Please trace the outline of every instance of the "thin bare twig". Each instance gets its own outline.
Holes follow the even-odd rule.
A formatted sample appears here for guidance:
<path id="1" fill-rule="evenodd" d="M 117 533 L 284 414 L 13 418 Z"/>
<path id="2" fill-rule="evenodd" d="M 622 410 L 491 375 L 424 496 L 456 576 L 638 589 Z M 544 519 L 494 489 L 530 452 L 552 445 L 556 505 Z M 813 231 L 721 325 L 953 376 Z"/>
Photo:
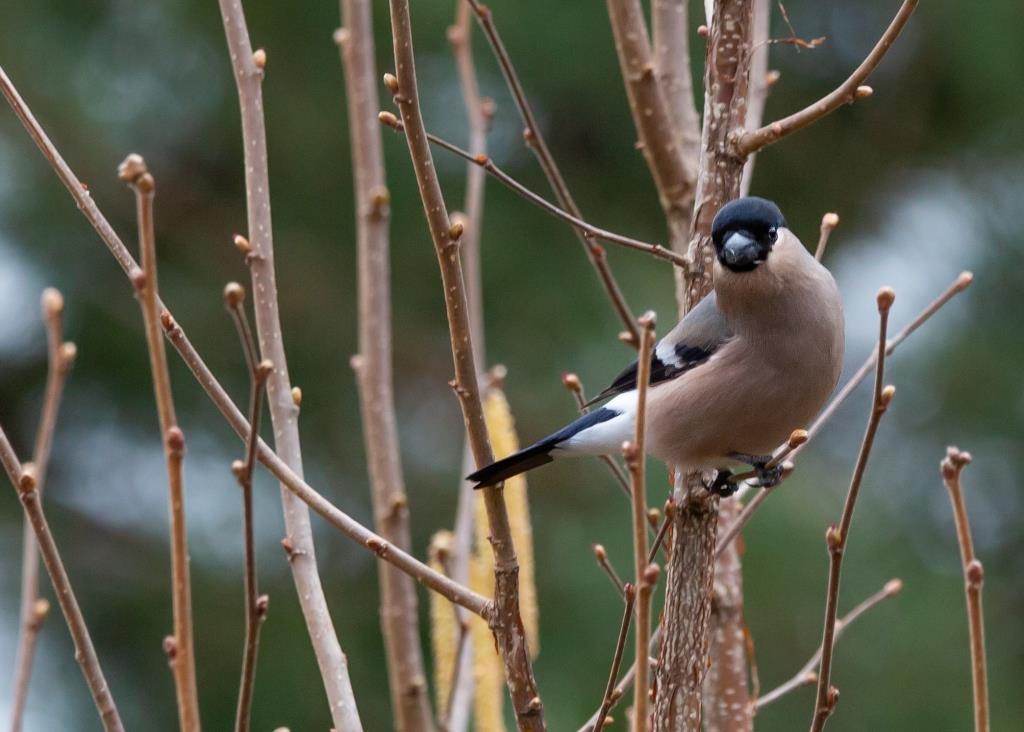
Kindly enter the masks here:
<path id="1" fill-rule="evenodd" d="M 389 224 L 390 216 L 380 127 L 375 118 L 379 107 L 370 0 L 341 0 L 343 27 L 336 35 L 344 65 L 357 213 L 357 238 L 359 354 L 351 360 L 357 380 L 376 531 L 388 541 L 408 552 L 411 544 L 411 530 L 401 459 L 393 392 Z M 397 729 L 430 731 L 434 721 L 427 686 L 420 642 L 416 590 L 413 580 L 386 562 L 379 562 L 381 621 L 387 659 L 389 689 Z"/>
<path id="2" fill-rule="evenodd" d="M 819 239 L 814 256 L 817 261 L 822 261 L 825 250 L 832 232 L 839 225 L 840 221 L 838 214 L 831 212 L 824 214 L 821 222 Z"/>
<path id="3" fill-rule="evenodd" d="M 688 259 L 659 244 L 654 244 L 642 241 L 595 226 L 557 207 L 519 183 L 503 171 L 486 155 L 473 155 L 451 143 L 430 133 L 425 133 L 425 137 L 430 142 L 460 157 L 481 167 L 507 187 L 534 204 L 555 216 L 566 221 L 585 235 L 628 248 L 641 251 L 685 269 L 688 265 Z M 381 112 L 379 118 L 382 123 L 400 132 L 405 132 L 405 124 L 390 112 Z"/>
<path id="4" fill-rule="evenodd" d="M 425 213 L 441 271 L 455 373 L 453 388 L 459 400 L 471 448 L 478 468 L 493 461 L 493 453 L 488 436 L 475 366 L 461 263 L 457 255 L 461 230 L 452 226 L 437 177 L 424 127 L 418 98 L 410 14 L 408 0 L 390 0 L 396 76 L 386 79 L 400 111 Z M 512 538 L 508 514 L 501 487 L 491 487 L 483 490 L 494 560 L 495 598 L 488 619 L 501 652 L 517 724 L 524 730 L 541 730 L 545 728 L 542 702 L 535 681 L 526 637 L 519 610 L 518 560 Z"/>
<path id="5" fill-rule="evenodd" d="M 18 459 L 4 431 L 0 426 L 0 460 L 22 503 L 27 518 L 35 533 L 40 553 L 49 575 L 56 597 L 67 622 L 75 648 L 75 658 L 81 668 L 100 716 L 104 729 L 108 732 L 123 732 L 123 726 L 115 703 L 104 676 L 87 628 L 54 539 L 47 523 L 37 491 L 34 470 L 30 465 L 23 466 Z"/>
<path id="6" fill-rule="evenodd" d="M 596 716 L 597 720 L 592 732 L 601 732 L 606 722 L 608 713 L 616 699 L 614 695 L 617 680 L 636 597 L 636 590 L 633 585 L 627 583 L 622 589 L 625 601 L 625 605 L 606 687 L 599 710 Z"/>
<path id="7" fill-rule="evenodd" d="M 494 23 L 491 10 L 477 0 L 466 0 L 472 9 L 493 51 L 514 100 L 524 126 L 524 139 L 535 155 L 561 207 L 575 218 L 582 221 L 584 217 L 570 193 L 566 183 L 547 145 L 511 60 Z M 577 231 L 577 236 L 600 279 L 608 297 L 622 324 L 630 335 L 625 341 L 635 347 L 639 346 L 639 332 L 635 319 L 609 266 L 604 249 Z"/>
<path id="8" fill-rule="evenodd" d="M 778 140 L 815 122 L 845 104 L 870 96 L 873 89 L 862 85 L 879 64 L 903 29 L 918 4 L 918 0 L 905 0 L 898 12 L 876 45 L 856 70 L 838 87 L 825 97 L 795 113 L 751 131 L 741 131 L 733 137 L 733 147 L 737 155 L 745 157 Z"/>
<path id="9" fill-rule="evenodd" d="M 252 427 L 246 445 L 244 460 L 232 462 L 232 470 L 242 491 L 243 500 L 245 626 L 245 638 L 235 725 L 236 732 L 249 732 L 251 721 L 251 709 L 260 630 L 266 617 L 269 601 L 267 595 L 259 596 L 256 567 L 252 491 L 253 470 L 255 463 L 263 394 L 266 382 L 274 366 L 268 359 L 257 363 L 257 349 L 244 307 L 245 290 L 240 284 L 232 282 L 225 287 L 224 298 L 227 309 L 236 327 L 250 378 L 249 422 Z"/>
<path id="10" fill-rule="evenodd" d="M 249 263 L 253 292 L 259 294 L 254 303 L 256 327 L 263 357 L 273 361 L 274 369 L 267 382 L 267 400 L 273 426 L 275 447 L 288 466 L 301 477 L 303 470 L 298 424 L 299 407 L 293 397 L 279 316 L 275 270 L 262 84 L 267 55 L 261 48 L 253 51 L 241 0 L 218 0 L 230 59 L 238 93 L 243 141 L 248 239 L 253 247 Z M 331 619 L 317 569 L 315 550 L 308 511 L 289 491 L 282 489 L 281 494 L 287 537 L 296 550 L 290 563 L 298 597 L 323 682 L 334 726 L 341 732 L 355 732 L 362 729 L 350 679 L 347 662 Z"/>
<path id="11" fill-rule="evenodd" d="M 645 470 L 646 454 L 645 450 L 647 397 L 654 340 L 655 315 L 649 311 L 642 316 L 638 322 L 641 332 L 640 346 L 637 364 L 637 401 L 634 439 L 622 448 L 631 479 L 632 517 L 635 584 L 637 595 L 637 618 L 635 639 L 637 678 L 634 689 L 634 705 L 635 729 L 639 732 L 647 730 L 649 682 L 648 647 L 650 635 L 650 606 L 652 590 L 660 568 L 648 561 L 648 531 Z"/>
<path id="12" fill-rule="evenodd" d="M 968 515 L 961 485 L 961 471 L 972 459 L 970 454 L 950 445 L 941 466 L 941 474 L 951 499 L 965 582 L 965 593 L 969 626 L 975 732 L 989 732 L 989 717 L 987 672 L 982 595 L 984 572 L 983 564 L 976 558 Z"/>
<path id="13" fill-rule="evenodd" d="M 607 715 L 619 700 L 621 700 L 632 686 L 635 679 L 636 665 L 634 662 L 625 673 L 622 678 L 615 686 L 610 696 L 611 704 L 605 711 L 605 724 L 608 723 Z M 651 636 L 648 648 L 649 655 L 648 662 L 650 663 L 654 655 L 658 653 L 661 641 L 661 627 L 659 626 Z M 578 732 L 594 732 L 598 719 L 598 713 L 596 712 L 579 728 Z"/>
<path id="14" fill-rule="evenodd" d="M 602 544 L 594 544 L 592 547 L 594 555 L 598 565 L 611 582 L 620 595 L 624 595 L 624 588 L 626 584 L 611 563 L 606 550 Z"/>
<path id="15" fill-rule="evenodd" d="M 802 687 L 815 684 L 818 678 L 816 670 L 822 657 L 822 648 L 820 644 L 816 651 L 800 669 L 787 681 L 762 696 L 756 697 L 754 704 L 757 711 L 779 699 L 790 692 Z M 885 600 L 894 597 L 901 591 L 903 584 L 900 579 L 894 578 L 888 582 L 877 592 L 865 599 L 836 622 L 834 641 L 837 641 L 846 628 L 862 615 Z"/>
<path id="16" fill-rule="evenodd" d="M 36 472 L 36 490 L 41 502 L 60 402 L 66 380 L 74 361 L 76 350 L 73 343 L 63 341 L 62 318 L 64 299 L 60 292 L 53 288 L 46 288 L 41 297 L 42 314 L 47 337 L 48 369 L 42 410 L 33 453 L 33 462 Z M 34 532 L 27 520 L 24 525 L 21 590 L 20 637 L 16 656 L 10 730 L 18 732 L 21 728 L 30 680 L 36 642 L 39 632 L 47 614 L 49 603 L 38 596 L 39 554 Z"/>
<path id="17" fill-rule="evenodd" d="M 183 485 L 184 435 L 177 425 L 164 343 L 160 331 L 157 271 L 153 210 L 155 183 L 141 155 L 131 154 L 121 164 L 118 170 L 119 178 L 131 186 L 135 193 L 139 236 L 141 268 L 130 275 L 142 312 L 160 429 L 168 472 L 171 537 L 172 592 L 174 653 L 168 655 L 175 682 L 180 727 L 187 732 L 200 730 L 198 693 L 196 680 L 188 548 Z"/>
<path id="18" fill-rule="evenodd" d="M 479 374 L 486 370 L 486 357 L 481 260 L 481 237 L 486 171 L 471 161 L 466 167 L 466 184 L 463 203 L 464 213 L 453 212 L 453 223 L 463 225 L 462 256 L 475 363 Z M 468 4 L 462 0 L 455 0 L 455 22 L 447 29 L 447 37 L 453 53 L 469 130 L 468 149 L 475 155 L 486 154 L 487 135 L 495 109 L 493 100 L 481 98 L 471 43 L 473 21 Z M 469 620 L 464 610 L 459 607 L 456 611 L 461 630 L 454 676 L 447 706 L 443 713 L 444 729 L 448 732 L 464 732 L 469 726 L 475 681 L 472 665 L 472 641 L 468 632 Z M 472 482 L 462 479 L 460 483 L 454 525 L 450 577 L 464 583 L 468 583 L 470 559 L 473 545 L 476 501 Z M 473 469 L 472 451 L 467 438 L 464 446 L 461 476 L 469 474 Z"/>
<path id="19" fill-rule="evenodd" d="M 821 732 L 838 699 L 838 691 L 830 685 L 831 665 L 834 643 L 842 561 L 848 538 L 856 502 L 880 420 L 885 413 L 895 393 L 895 387 L 883 386 L 888 317 L 895 295 L 891 288 L 883 288 L 878 292 L 879 330 L 874 387 L 872 405 L 867 426 L 846 498 L 839 524 L 830 526 L 826 533 L 826 538 L 830 559 L 821 659 L 816 700 L 811 726 L 812 732 Z"/>
<path id="20" fill-rule="evenodd" d="M 770 29 L 773 0 L 753 0 L 753 27 L 751 39 L 752 54 L 750 62 L 750 79 L 745 126 L 756 128 L 762 124 L 766 103 L 773 84 L 778 78 L 778 72 L 769 72 L 768 67 L 769 52 L 771 48 L 770 37 Z M 752 154 L 745 162 L 739 195 L 745 196 L 749 193 L 753 178 L 753 174 L 756 161 L 756 154 Z"/>
<path id="21" fill-rule="evenodd" d="M 430 568 L 407 553 L 391 546 L 379 536 L 346 514 L 316 491 L 261 439 L 257 443 L 257 458 L 288 490 L 351 540 L 397 566 L 439 594 L 481 616 L 486 616 L 490 607 L 489 600 Z M 46 159 L 70 193 L 78 208 L 88 220 L 126 275 L 139 270 L 134 258 L 113 229 L 82 183 L 62 158 L 4 72 L 0 67 L 0 88 Z M 251 430 L 247 420 L 188 339 L 186 333 L 163 303 L 158 303 L 161 309 L 161 323 L 167 337 L 200 386 L 231 428 L 244 442 L 250 438 Z M 286 544 L 293 564 L 303 558 L 301 547 L 287 539 Z"/>
<path id="22" fill-rule="evenodd" d="M 574 396 L 577 406 L 581 414 L 586 414 L 590 411 L 584 391 L 582 383 L 577 375 L 573 373 L 562 374 L 562 383 Z M 627 476 L 621 466 L 609 455 L 599 455 L 599 459 L 606 466 L 628 500 L 630 497 L 630 488 Z"/>
<path id="23" fill-rule="evenodd" d="M 898 346 L 955 296 L 966 289 L 972 281 L 973 275 L 969 272 L 962 272 L 950 285 L 887 343 L 885 353 L 889 357 Z M 807 439 L 805 443 L 797 446 L 788 456 L 794 459 L 806 447 L 806 443 L 815 437 L 831 417 L 867 376 L 876 363 L 877 350 L 873 350 L 871 354 L 835 396 L 807 430 Z M 735 521 L 720 539 L 717 551 L 719 552 L 740 533 L 773 489 L 761 488 L 749 501 Z"/>

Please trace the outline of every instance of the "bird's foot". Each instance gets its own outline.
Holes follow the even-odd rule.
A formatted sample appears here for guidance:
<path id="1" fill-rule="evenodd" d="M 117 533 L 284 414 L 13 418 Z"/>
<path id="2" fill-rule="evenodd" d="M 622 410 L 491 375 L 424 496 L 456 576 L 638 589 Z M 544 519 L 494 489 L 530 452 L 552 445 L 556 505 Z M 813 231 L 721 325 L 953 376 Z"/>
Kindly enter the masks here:
<path id="1" fill-rule="evenodd" d="M 705 488 L 710 492 L 722 498 L 726 498 L 732 496 L 738 489 L 737 483 L 732 480 L 733 476 L 732 470 L 722 469 L 717 471 L 716 477 L 713 482 L 709 484 L 705 484 Z"/>
<path id="2" fill-rule="evenodd" d="M 784 469 L 783 465 L 779 464 L 769 468 L 763 464 L 754 466 L 758 481 L 758 485 L 763 488 L 770 489 L 778 485 L 781 480 Z"/>

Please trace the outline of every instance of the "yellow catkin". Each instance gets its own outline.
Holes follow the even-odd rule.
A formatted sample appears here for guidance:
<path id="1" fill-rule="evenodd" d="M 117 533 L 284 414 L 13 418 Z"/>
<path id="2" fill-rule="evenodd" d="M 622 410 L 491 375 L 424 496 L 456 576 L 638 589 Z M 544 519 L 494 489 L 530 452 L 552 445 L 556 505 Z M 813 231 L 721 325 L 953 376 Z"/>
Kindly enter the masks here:
<path id="1" fill-rule="evenodd" d="M 458 633 L 454 605 L 437 592 L 429 593 L 431 640 L 434 662 L 434 672 L 436 703 L 440 717 L 445 715 L 451 689 L 458 643 Z M 451 549 L 453 539 L 451 531 L 444 530 L 436 532 L 430 541 L 429 560 L 430 567 L 441 573 L 447 573 L 443 558 Z"/>
<path id="2" fill-rule="evenodd" d="M 535 659 L 539 651 L 539 621 L 532 533 L 525 475 L 521 474 L 505 481 L 504 493 L 514 545 L 519 559 L 520 609 L 531 655 Z M 484 414 L 496 459 L 501 459 L 519 450 L 519 443 L 510 407 L 503 391 L 496 387 L 491 387 L 484 398 Z M 487 543 L 486 520 L 481 521 L 482 503 L 478 498 L 477 527 L 483 527 L 483 536 L 478 532 L 478 545 L 489 550 Z"/>
<path id="3" fill-rule="evenodd" d="M 506 693 L 503 666 L 492 632 L 485 621 L 475 614 L 470 621 L 470 636 L 472 643 L 474 682 L 474 708 L 475 732 L 505 732 L 503 706 Z M 469 568 L 469 583 L 472 590 L 489 597 L 494 595 L 493 557 L 487 545 L 479 546 L 471 558 Z M 477 526 L 483 525 L 483 539 L 486 543 L 486 517 L 482 515 L 483 509 L 482 502 L 478 500 L 476 518 Z"/>

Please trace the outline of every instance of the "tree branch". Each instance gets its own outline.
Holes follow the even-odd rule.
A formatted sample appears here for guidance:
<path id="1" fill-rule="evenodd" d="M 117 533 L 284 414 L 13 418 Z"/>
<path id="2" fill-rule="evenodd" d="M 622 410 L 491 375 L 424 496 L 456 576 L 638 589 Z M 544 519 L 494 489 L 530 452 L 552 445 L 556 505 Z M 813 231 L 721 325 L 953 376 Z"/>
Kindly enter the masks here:
<path id="1" fill-rule="evenodd" d="M 970 525 L 961 485 L 961 471 L 972 459 L 970 454 L 952 446 L 947 448 L 947 454 L 941 465 L 941 473 L 951 500 L 963 567 L 970 640 L 975 732 L 989 732 L 989 718 L 987 672 L 982 595 L 984 568 L 975 555 Z"/>
<path id="2" fill-rule="evenodd" d="M 623 655 L 626 640 L 636 597 L 636 591 L 633 585 L 627 583 L 622 589 L 624 595 L 625 603 L 622 619 L 607 683 L 600 708 L 596 716 L 596 722 L 593 728 L 593 732 L 601 732 L 605 724 L 609 723 L 607 714 L 616 700 L 615 691 L 616 682 Z"/>
<path id="3" fill-rule="evenodd" d="M 637 674 L 634 689 L 634 704 L 635 730 L 645 732 L 648 727 L 649 666 L 646 662 L 650 633 L 650 606 L 652 589 L 659 569 L 648 561 L 648 532 L 645 470 L 646 454 L 645 449 L 647 396 L 654 339 L 655 315 L 649 311 L 638 320 L 641 336 L 637 365 L 637 402 L 634 440 L 622 446 L 631 481 L 632 527 L 634 554 L 634 573 L 637 598 L 637 618 L 635 640 Z M 604 716 L 599 714 L 599 726 Z"/>
<path id="4" fill-rule="evenodd" d="M 81 668 L 106 732 L 123 732 L 123 726 L 115 703 L 104 676 L 81 611 L 64 567 L 57 547 L 46 520 L 36 488 L 34 469 L 29 465 L 23 466 L 19 461 L 4 431 L 0 426 L 0 460 L 23 505 L 27 519 L 32 527 L 56 596 L 69 628 L 75 648 L 75 658 Z"/>
<path id="5" fill-rule="evenodd" d="M 815 684 L 818 678 L 816 670 L 822 657 L 822 648 L 820 645 L 815 652 L 794 676 L 784 683 L 756 699 L 754 705 L 757 711 L 781 698 L 788 693 L 804 686 Z M 835 635 L 833 640 L 837 641 L 846 628 L 866 612 L 887 599 L 894 597 L 901 591 L 903 584 L 900 579 L 894 578 L 885 584 L 879 591 L 865 599 L 844 616 L 836 621 Z"/>
<path id="6" fill-rule="evenodd" d="M 408 0 L 390 0 L 396 71 L 391 87 L 407 130 L 406 137 L 425 212 L 441 271 L 455 371 L 453 386 L 460 403 L 472 451 L 478 468 L 493 461 L 493 454 L 486 429 L 474 361 L 466 298 L 458 249 L 461 231 L 451 224 L 434 167 L 421 115 L 417 90 Z M 512 539 L 508 515 L 501 487 L 483 489 L 495 567 L 495 597 L 493 611 L 489 619 L 505 664 L 506 677 L 517 723 L 522 730 L 541 730 L 545 728 L 542 703 L 537 689 L 519 608 L 518 561 Z"/>
<path id="7" fill-rule="evenodd" d="M 642 151 L 656 186 L 660 202 L 668 222 L 671 248 L 678 252 L 687 240 L 687 228 L 693 206 L 696 165 L 690 165 L 657 78 L 641 0 L 607 0 L 608 11 L 630 108 Z"/>
<path id="8" fill-rule="evenodd" d="M 696 109 L 692 81 L 689 40 L 690 34 L 688 7 L 688 0 L 652 0 L 651 7 L 652 42 L 655 72 L 677 139 L 681 142 L 684 158 L 688 169 L 695 171 L 698 163 L 701 128 L 701 121 Z"/>
<path id="9" fill-rule="evenodd" d="M 883 288 L 878 292 L 877 301 L 880 318 L 873 400 L 868 423 L 851 480 L 839 524 L 830 526 L 826 533 L 826 541 L 830 556 L 830 562 L 821 657 L 817 695 L 811 728 L 812 732 L 821 732 L 838 699 L 838 691 L 830 685 L 831 665 L 834 642 L 842 560 L 848 539 L 855 506 L 878 426 L 895 393 L 895 388 L 891 386 L 883 387 L 888 315 L 896 294 L 889 288 Z"/>
<path id="10" fill-rule="evenodd" d="M 41 307 L 47 338 L 48 368 L 42 411 L 36 435 L 32 461 L 36 471 L 36 492 L 41 500 L 63 390 L 76 354 L 75 344 L 63 341 L 62 319 L 64 300 L 60 292 L 53 288 L 46 288 L 42 294 Z M 38 595 L 39 553 L 34 531 L 27 520 L 24 524 L 21 591 L 20 634 L 15 666 L 10 730 L 20 732 L 30 680 L 36 642 L 50 604 Z"/>
<path id="11" fill-rule="evenodd" d="M 226 307 L 236 327 L 250 378 L 249 422 L 252 427 L 247 441 L 244 460 L 232 462 L 232 470 L 242 491 L 243 500 L 245 626 L 245 639 L 235 726 L 236 732 L 248 732 L 251 724 L 251 708 L 260 630 L 268 609 L 269 599 L 266 595 L 259 596 L 256 567 L 252 490 L 252 479 L 255 462 L 263 393 L 267 379 L 273 370 L 273 364 L 268 360 L 257 362 L 258 352 L 244 308 L 245 291 L 240 284 L 232 282 L 225 287 L 224 296 Z"/>
<path id="12" fill-rule="evenodd" d="M 559 203 L 560 207 L 580 221 L 584 218 L 569 191 L 566 183 L 549 149 L 524 92 L 522 85 L 494 23 L 491 10 L 476 0 L 466 0 L 472 9 L 495 55 L 524 125 L 524 139 L 535 155 Z M 608 297 L 622 324 L 631 337 L 625 340 L 636 348 L 639 344 L 639 333 L 635 319 L 608 264 L 604 250 L 577 231 L 577 236 L 600 279 Z"/>
<path id="13" fill-rule="evenodd" d="M 392 383 L 392 351 L 388 189 L 386 183 L 380 128 L 375 117 L 380 106 L 377 91 L 378 76 L 375 65 L 371 6 L 369 0 L 341 0 L 343 27 L 338 35 L 345 74 L 357 215 L 357 254 L 359 303 L 359 355 L 352 359 L 360 398 L 364 439 L 373 503 L 375 530 L 389 542 L 408 552 L 411 544 L 410 520 L 403 476 Z M 397 730 L 432 730 L 434 722 L 426 682 L 419 631 L 416 589 L 411 578 L 385 562 L 379 562 L 381 622 L 387 658 L 389 690 Z"/>
<path id="14" fill-rule="evenodd" d="M 262 82 L 267 55 L 261 48 L 253 53 L 241 0 L 218 0 L 231 62 L 239 97 L 243 139 L 246 188 L 248 237 L 253 249 L 249 262 L 253 292 L 258 294 L 254 303 L 256 327 L 263 356 L 273 362 L 275 368 L 267 383 L 267 399 L 274 430 L 275 446 L 288 466 L 301 477 L 303 470 L 298 424 L 298 406 L 293 399 L 278 310 L 274 261 L 265 123 L 263 115 Z M 298 597 L 324 685 L 334 726 L 341 732 L 351 732 L 362 729 L 349 676 L 347 661 L 333 626 L 317 570 L 314 544 L 308 510 L 287 491 L 281 492 L 287 537 L 297 551 L 290 563 Z"/>
<path id="15" fill-rule="evenodd" d="M 819 239 L 814 255 L 817 262 L 822 260 L 831 234 L 841 221 L 837 213 L 830 212 L 824 214 L 821 222 Z"/>
<path id="16" fill-rule="evenodd" d="M 128 156 L 118 168 L 120 180 L 130 185 L 135 192 L 141 265 L 130 276 L 141 307 L 161 435 L 168 472 L 171 540 L 172 596 L 175 652 L 169 658 L 175 681 L 179 721 L 182 731 L 195 732 L 200 729 L 198 694 L 196 679 L 189 563 L 183 481 L 184 435 L 177 425 L 164 344 L 160 331 L 158 303 L 159 299 L 153 211 L 155 183 L 141 156 L 133 154 Z"/>
<path id="17" fill-rule="evenodd" d="M 876 45 L 856 70 L 836 89 L 816 102 L 793 114 L 752 131 L 741 130 L 733 137 L 733 148 L 738 156 L 745 157 L 778 140 L 815 122 L 843 105 L 872 95 L 872 88 L 862 86 L 884 57 L 903 29 L 918 4 L 918 0 L 905 0 L 898 12 Z"/>
<path id="18" fill-rule="evenodd" d="M 428 141 L 460 157 L 481 167 L 509 189 L 553 215 L 566 221 L 585 236 L 599 239 L 643 252 L 672 263 L 684 269 L 689 265 L 689 259 L 659 244 L 652 244 L 638 240 L 597 227 L 561 209 L 519 183 L 503 171 L 486 155 L 473 155 L 453 144 L 430 133 L 423 133 Z M 404 123 L 390 112 L 381 112 L 378 117 L 382 123 L 400 132 L 406 132 Z"/>

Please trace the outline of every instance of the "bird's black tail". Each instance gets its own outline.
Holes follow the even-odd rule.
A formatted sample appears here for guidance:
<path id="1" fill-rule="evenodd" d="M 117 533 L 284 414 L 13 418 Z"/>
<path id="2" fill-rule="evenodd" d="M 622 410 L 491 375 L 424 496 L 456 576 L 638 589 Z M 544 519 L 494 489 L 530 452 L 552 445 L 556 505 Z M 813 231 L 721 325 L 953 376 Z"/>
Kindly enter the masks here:
<path id="1" fill-rule="evenodd" d="M 564 441 L 588 428 L 617 416 L 619 412 L 605 407 L 584 415 L 559 431 L 520 451 L 486 466 L 467 476 L 467 480 L 476 481 L 475 489 L 496 485 L 506 479 L 553 461 L 551 453 Z"/>
<path id="2" fill-rule="evenodd" d="M 514 476 L 553 461 L 550 451 L 555 448 L 556 444 L 547 439 L 486 466 L 467 476 L 467 480 L 476 481 L 475 489 L 492 486 Z"/>

